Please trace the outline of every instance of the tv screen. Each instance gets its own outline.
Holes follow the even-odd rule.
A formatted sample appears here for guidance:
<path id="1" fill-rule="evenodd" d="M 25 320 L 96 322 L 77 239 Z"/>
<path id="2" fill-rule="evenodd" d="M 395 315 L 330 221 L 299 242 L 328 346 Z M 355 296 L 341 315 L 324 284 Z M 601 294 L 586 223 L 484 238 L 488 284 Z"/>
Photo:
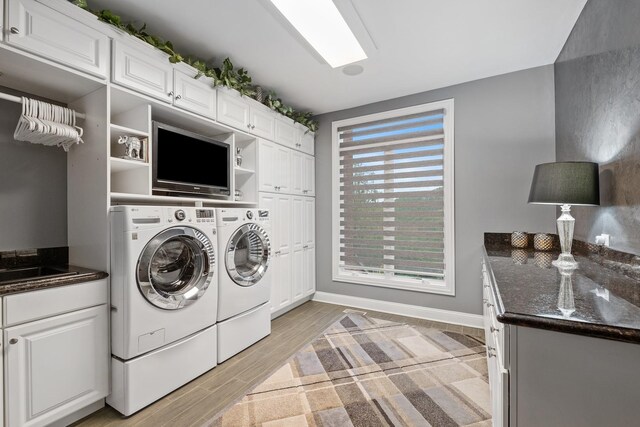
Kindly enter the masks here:
<path id="1" fill-rule="evenodd" d="M 230 183 L 229 163 L 230 155 L 230 148 L 229 144 L 159 123 L 154 123 L 154 188 L 172 191 L 205 194 L 228 194 Z"/>

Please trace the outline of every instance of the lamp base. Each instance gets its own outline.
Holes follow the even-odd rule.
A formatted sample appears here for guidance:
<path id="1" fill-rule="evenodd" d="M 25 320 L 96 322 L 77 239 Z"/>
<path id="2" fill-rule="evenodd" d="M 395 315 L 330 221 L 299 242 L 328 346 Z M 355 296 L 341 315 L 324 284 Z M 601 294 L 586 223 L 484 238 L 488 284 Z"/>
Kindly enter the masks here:
<path id="1" fill-rule="evenodd" d="M 551 263 L 558 268 L 563 269 L 567 268 L 568 269 L 577 268 L 578 264 L 573 256 L 569 253 L 562 253 L 558 258 Z"/>

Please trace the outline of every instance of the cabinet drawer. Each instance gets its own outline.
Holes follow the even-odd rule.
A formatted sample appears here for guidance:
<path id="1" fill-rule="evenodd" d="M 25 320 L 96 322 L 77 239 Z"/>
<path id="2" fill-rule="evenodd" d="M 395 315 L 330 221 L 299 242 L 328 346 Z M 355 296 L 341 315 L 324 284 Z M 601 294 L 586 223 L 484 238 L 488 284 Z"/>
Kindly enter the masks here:
<path id="1" fill-rule="evenodd" d="M 138 46 L 120 41 L 113 40 L 112 78 L 113 82 L 169 103 L 173 101 L 173 69 L 167 58 L 167 55 L 150 47 Z"/>
<path id="2" fill-rule="evenodd" d="M 59 287 L 28 292 L 3 297 L 3 323 L 5 327 L 40 319 L 85 308 L 107 303 L 108 299 L 108 292 L 107 279 L 94 281 Z"/>
<path id="3" fill-rule="evenodd" d="M 33 0 L 10 0 L 6 2 L 8 27 L 14 30 L 5 32 L 9 44 L 33 53 L 50 59 L 59 63 L 103 78 L 107 76 L 109 40 L 107 36 L 83 24 Z"/>

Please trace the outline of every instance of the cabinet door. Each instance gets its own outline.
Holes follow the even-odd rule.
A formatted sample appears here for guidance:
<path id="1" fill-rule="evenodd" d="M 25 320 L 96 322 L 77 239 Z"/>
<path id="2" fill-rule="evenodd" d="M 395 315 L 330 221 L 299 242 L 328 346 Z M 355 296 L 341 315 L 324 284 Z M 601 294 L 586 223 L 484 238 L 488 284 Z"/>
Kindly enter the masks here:
<path id="1" fill-rule="evenodd" d="M 315 134 L 305 129 L 301 135 L 300 144 L 300 150 L 310 155 L 314 156 L 315 146 Z"/>
<path id="2" fill-rule="evenodd" d="M 275 307 L 272 307 L 272 311 L 280 309 L 289 305 L 292 301 L 292 285 L 291 281 L 292 275 L 292 253 L 282 253 L 277 256 L 277 267 L 272 278 L 272 286 L 276 288 L 275 295 L 277 299 Z"/>
<path id="3" fill-rule="evenodd" d="M 242 99 L 240 95 L 225 89 L 219 89 L 217 97 L 217 120 L 220 122 L 244 131 L 251 131 L 249 120 L 249 105 Z"/>
<path id="4" fill-rule="evenodd" d="M 270 111 L 263 110 L 258 107 L 251 107 L 250 112 L 251 133 L 258 136 L 271 140 L 274 140 L 275 130 L 275 115 Z"/>
<path id="5" fill-rule="evenodd" d="M 292 230 L 291 223 L 292 201 L 292 197 L 288 195 L 277 195 L 275 199 L 275 207 L 272 222 L 272 229 L 275 235 L 275 247 L 274 251 L 278 254 L 287 253 L 291 253 L 291 242 Z"/>
<path id="6" fill-rule="evenodd" d="M 181 108 L 206 117 L 215 119 L 216 115 L 216 97 L 217 91 L 207 82 L 197 79 L 178 70 L 174 70 L 174 105 Z"/>
<path id="7" fill-rule="evenodd" d="M 303 247 L 315 247 L 315 198 L 308 198 L 304 197 L 304 205 L 303 224 L 304 228 L 303 235 Z"/>
<path id="8" fill-rule="evenodd" d="M 291 193 L 296 194 L 303 194 L 305 189 L 305 181 L 306 172 L 304 169 L 304 158 L 302 153 L 295 151 L 291 151 L 291 172 L 290 176 L 291 188 Z"/>
<path id="9" fill-rule="evenodd" d="M 97 31 L 50 8 L 31 0 L 10 0 L 6 2 L 8 27 L 5 32 L 9 44 L 47 58 L 67 66 L 101 77 L 106 77 L 108 69 L 109 43 L 109 38 Z"/>
<path id="10" fill-rule="evenodd" d="M 304 270 L 303 266 L 304 262 L 304 228 L 303 224 L 304 218 L 304 199 L 301 197 L 292 196 L 292 202 L 291 221 L 290 225 L 292 242 L 291 246 L 292 250 L 292 292 L 293 302 L 303 297 L 303 292 Z"/>
<path id="11" fill-rule="evenodd" d="M 303 296 L 307 296 L 314 293 L 316 289 L 315 258 L 315 247 L 309 247 L 304 249 L 303 262 Z"/>
<path id="12" fill-rule="evenodd" d="M 315 196 L 315 158 L 311 156 L 307 155 L 303 155 L 303 194 L 311 196 Z"/>
<path id="13" fill-rule="evenodd" d="M 298 134 L 296 129 L 293 125 L 281 118 L 276 118 L 275 125 L 275 142 L 279 143 L 292 148 L 296 148 L 296 145 L 298 140 L 297 136 Z"/>
<path id="14" fill-rule="evenodd" d="M 291 193 L 291 156 L 292 150 L 289 149 L 276 144 L 276 161 L 271 167 L 276 169 L 275 173 L 276 175 L 276 190 L 280 192 Z"/>
<path id="15" fill-rule="evenodd" d="M 110 358 L 108 346 L 109 341 L 106 304 L 96 307 L 65 314 L 5 329 L 4 340 L 7 345 L 5 352 L 6 421 L 9 427 L 18 426 L 47 425 L 61 418 L 103 398 L 108 394 L 108 373 Z"/>
<path id="16" fill-rule="evenodd" d="M 265 140 L 258 140 L 258 171 L 259 191 L 266 191 L 271 192 L 276 191 L 277 168 L 276 163 L 276 144 Z"/>
<path id="17" fill-rule="evenodd" d="M 131 89 L 156 98 L 164 102 L 171 103 L 174 95 L 173 88 L 173 69 L 165 54 L 150 47 L 142 46 L 134 46 L 135 39 L 128 44 L 114 39 L 113 43 L 112 78 L 113 82 Z"/>

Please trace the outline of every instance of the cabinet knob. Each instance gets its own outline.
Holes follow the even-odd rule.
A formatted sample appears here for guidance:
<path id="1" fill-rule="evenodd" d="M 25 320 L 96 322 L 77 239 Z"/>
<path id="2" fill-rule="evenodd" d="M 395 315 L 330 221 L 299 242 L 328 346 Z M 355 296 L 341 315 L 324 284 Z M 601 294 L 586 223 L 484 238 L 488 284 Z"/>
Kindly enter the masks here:
<path id="1" fill-rule="evenodd" d="M 251 129 L 251 124 L 247 124 L 247 128 L 250 129 Z"/>
<path id="2" fill-rule="evenodd" d="M 255 129 L 255 125 L 251 125 L 251 129 Z"/>
<path id="3" fill-rule="evenodd" d="M 488 354 L 487 352 L 489 358 L 496 357 L 496 353 L 489 351 L 488 350 Z"/>
<path id="4" fill-rule="evenodd" d="M 20 34 L 20 32 L 18 28 L 16 27 L 11 27 L 10 30 L 11 34 Z"/>
<path id="5" fill-rule="evenodd" d="M 495 305 L 489 302 L 487 302 L 486 305 L 488 307 L 492 307 Z"/>
<path id="6" fill-rule="evenodd" d="M 493 332 L 498 332 L 499 330 L 499 329 L 492 326 L 490 326 L 490 332 L 495 333 Z"/>
<path id="7" fill-rule="evenodd" d="M 11 339 L 10 339 L 9 343 L 13 345 L 18 343 L 18 339 L 17 338 L 13 338 Z"/>
<path id="8" fill-rule="evenodd" d="M 168 94 L 169 97 L 172 97 L 174 94 L 173 90 L 172 92 L 171 90 Z"/>
<path id="9" fill-rule="evenodd" d="M 180 95 L 178 95 L 174 98 L 177 100 L 181 99 L 183 97 Z"/>

